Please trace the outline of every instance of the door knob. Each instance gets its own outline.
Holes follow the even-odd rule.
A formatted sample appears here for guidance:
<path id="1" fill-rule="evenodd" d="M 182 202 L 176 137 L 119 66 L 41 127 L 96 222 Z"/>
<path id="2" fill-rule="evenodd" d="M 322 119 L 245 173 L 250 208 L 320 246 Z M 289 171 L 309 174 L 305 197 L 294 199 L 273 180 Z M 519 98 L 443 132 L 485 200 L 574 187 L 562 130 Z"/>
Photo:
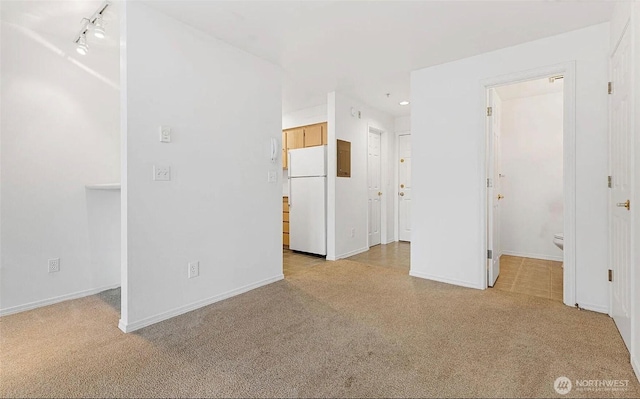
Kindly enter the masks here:
<path id="1" fill-rule="evenodd" d="M 403 188 L 406 186 L 403 184 L 401 184 L 400 187 Z"/>
<path id="2" fill-rule="evenodd" d="M 404 196 L 406 194 L 404 192 L 400 192 L 399 194 L 400 196 Z"/>
<path id="3" fill-rule="evenodd" d="M 404 159 L 400 159 L 400 162 L 403 163 L 404 163 Z"/>
<path id="4" fill-rule="evenodd" d="M 630 210 L 630 200 L 626 200 L 626 202 L 621 203 L 617 203 L 616 206 L 619 207 L 624 207 L 628 210 Z"/>
<path id="5" fill-rule="evenodd" d="M 378 196 L 381 196 L 382 194 L 382 192 L 378 192 Z"/>
<path id="6" fill-rule="evenodd" d="M 497 198 L 499 199 L 497 200 L 500 200 L 504 198 L 505 197 L 501 194 L 498 194 Z"/>

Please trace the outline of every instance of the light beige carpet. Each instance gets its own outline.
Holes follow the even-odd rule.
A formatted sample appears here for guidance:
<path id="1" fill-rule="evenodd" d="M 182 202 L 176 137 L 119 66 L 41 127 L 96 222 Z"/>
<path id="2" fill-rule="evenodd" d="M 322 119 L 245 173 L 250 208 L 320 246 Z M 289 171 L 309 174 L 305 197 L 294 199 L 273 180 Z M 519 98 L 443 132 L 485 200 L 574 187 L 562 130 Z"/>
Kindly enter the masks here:
<path id="1" fill-rule="evenodd" d="M 0 318 L 0 395 L 4 397 L 465 397 L 560 397 L 553 389 L 553 380 L 562 375 L 574 380 L 629 380 L 628 390 L 618 392 L 580 392 L 575 389 L 564 397 L 640 397 L 640 387 L 628 361 L 628 353 L 609 316 L 571 308 L 550 300 L 495 290 L 477 291 L 410 277 L 403 271 L 348 261 L 327 262 L 284 280 L 126 335 L 118 329 L 118 291 L 113 291 Z"/>

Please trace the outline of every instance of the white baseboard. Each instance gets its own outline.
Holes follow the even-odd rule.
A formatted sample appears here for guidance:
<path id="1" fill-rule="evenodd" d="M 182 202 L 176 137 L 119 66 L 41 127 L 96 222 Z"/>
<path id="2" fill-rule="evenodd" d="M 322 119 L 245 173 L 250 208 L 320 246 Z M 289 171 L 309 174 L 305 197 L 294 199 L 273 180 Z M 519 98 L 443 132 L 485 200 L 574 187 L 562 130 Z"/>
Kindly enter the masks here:
<path id="1" fill-rule="evenodd" d="M 0 309 L 0 316 L 4 316 L 34 309 L 41 307 L 50 305 L 69 300 L 76 299 L 96 294 L 103 291 L 120 287 L 120 283 L 105 286 L 77 292 L 46 299 L 32 302 L 25 304 L 11 307 L 4 309 Z"/>
<path id="2" fill-rule="evenodd" d="M 336 259 L 342 259 L 346 258 L 365 252 L 369 250 L 368 246 L 360 249 L 343 254 L 338 255 L 337 254 Z"/>
<path id="3" fill-rule="evenodd" d="M 587 303 L 582 303 L 578 302 L 578 306 L 582 309 L 588 310 L 601 313 L 608 314 L 609 312 L 609 308 L 601 305 L 595 305 Z"/>
<path id="4" fill-rule="evenodd" d="M 461 286 L 463 287 L 477 289 L 486 289 L 476 284 L 471 282 L 458 280 L 454 279 L 445 278 L 411 270 L 410 269 L 409 275 L 415 277 L 436 281 L 453 285 Z"/>
<path id="5" fill-rule="evenodd" d="M 503 250 L 501 255 L 505 255 L 521 257 L 537 259 L 547 260 L 563 262 L 563 260 L 564 260 L 562 256 L 546 255 L 538 254 L 524 253 L 516 251 L 513 251 Z"/>
<path id="6" fill-rule="evenodd" d="M 633 369 L 639 382 L 640 382 L 640 359 L 635 359 L 632 357 L 631 361 Z"/>
<path id="7" fill-rule="evenodd" d="M 136 321 L 128 323 L 120 319 L 118 326 L 123 332 L 128 333 L 168 319 L 229 298 L 275 282 L 284 279 L 284 275 L 282 274 L 241 287 L 218 295 L 201 300 L 152 316 Z"/>

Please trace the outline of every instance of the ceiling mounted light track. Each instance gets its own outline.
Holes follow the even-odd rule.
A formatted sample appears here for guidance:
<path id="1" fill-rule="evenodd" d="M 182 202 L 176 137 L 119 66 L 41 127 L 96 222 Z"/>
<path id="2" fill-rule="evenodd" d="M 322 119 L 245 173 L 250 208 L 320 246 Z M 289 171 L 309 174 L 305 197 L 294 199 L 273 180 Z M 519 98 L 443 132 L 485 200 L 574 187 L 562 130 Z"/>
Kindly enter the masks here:
<path id="1" fill-rule="evenodd" d="M 105 1 L 90 18 L 82 18 L 82 25 L 80 31 L 73 42 L 77 45 L 76 49 L 79 54 L 84 55 L 88 53 L 89 46 L 88 48 L 86 33 L 93 27 L 94 36 L 101 39 L 106 36 L 104 25 L 103 16 L 105 11 L 110 5 L 109 1 Z"/>

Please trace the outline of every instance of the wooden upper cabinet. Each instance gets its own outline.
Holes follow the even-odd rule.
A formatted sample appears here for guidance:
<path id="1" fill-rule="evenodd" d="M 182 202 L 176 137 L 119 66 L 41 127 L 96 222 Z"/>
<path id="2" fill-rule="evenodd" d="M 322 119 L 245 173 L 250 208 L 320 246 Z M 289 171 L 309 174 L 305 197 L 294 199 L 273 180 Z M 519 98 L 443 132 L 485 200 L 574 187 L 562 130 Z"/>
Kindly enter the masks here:
<path id="1" fill-rule="evenodd" d="M 323 123 L 296 128 L 285 130 L 284 129 L 282 138 L 283 150 L 282 158 L 283 162 L 283 168 L 288 169 L 288 162 L 287 158 L 288 154 L 288 150 L 293 149 L 317 146 L 328 144 L 327 135 L 327 122 Z"/>
<path id="2" fill-rule="evenodd" d="M 297 128 L 295 129 L 291 129 L 287 131 L 287 150 L 291 149 L 302 148 L 304 147 L 304 128 Z"/>
<path id="3" fill-rule="evenodd" d="M 282 135 L 282 161 L 283 169 L 287 169 L 288 167 L 287 142 L 287 132 L 283 130 Z"/>
<path id="4" fill-rule="evenodd" d="M 327 135 L 328 133 L 327 128 L 328 130 L 328 125 L 325 121 L 325 123 L 320 124 L 322 128 L 322 143 L 323 145 L 327 145 L 328 143 Z"/>
<path id="5" fill-rule="evenodd" d="M 304 129 L 304 147 L 310 147 L 323 145 L 322 124 L 315 124 L 317 125 L 306 126 Z"/>

